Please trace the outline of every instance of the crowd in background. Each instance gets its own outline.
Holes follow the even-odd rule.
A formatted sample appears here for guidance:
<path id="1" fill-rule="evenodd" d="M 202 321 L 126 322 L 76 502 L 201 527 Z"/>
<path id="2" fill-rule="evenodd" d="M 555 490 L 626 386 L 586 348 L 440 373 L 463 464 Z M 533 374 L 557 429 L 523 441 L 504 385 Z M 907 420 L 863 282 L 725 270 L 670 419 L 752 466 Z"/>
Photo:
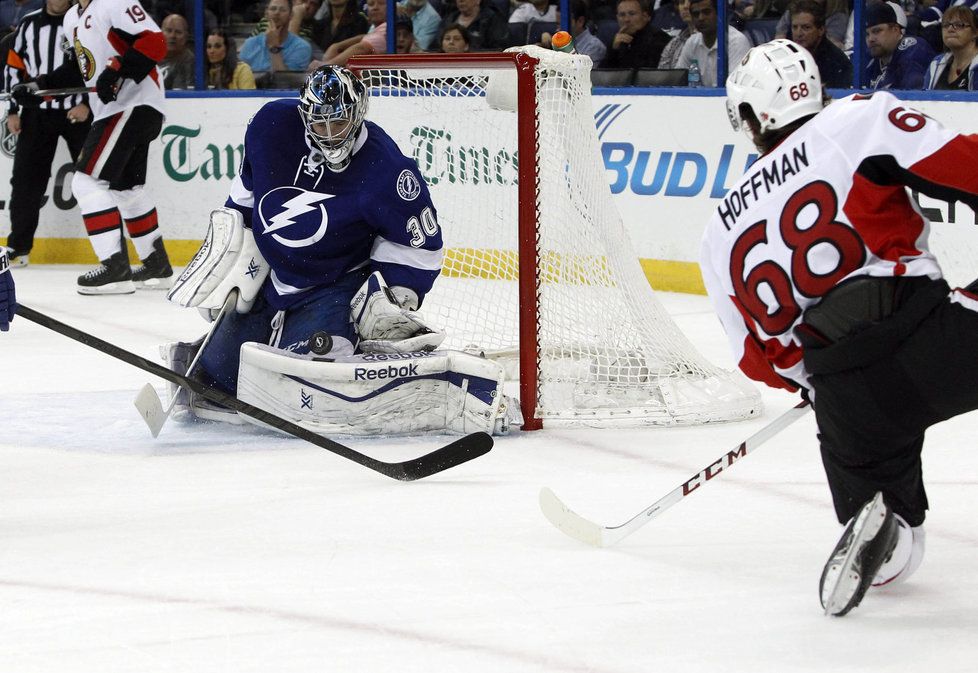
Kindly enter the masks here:
<path id="1" fill-rule="evenodd" d="M 205 85 L 213 89 L 290 88 L 301 76 L 322 64 L 345 64 L 353 56 L 388 52 L 387 0 L 204 0 Z M 598 84 L 601 71 L 681 70 L 695 72 L 695 82 L 682 77 L 682 84 L 717 86 L 718 0 L 570 0 L 569 28 L 577 51 L 593 59 Z M 859 77 L 868 88 L 973 89 L 978 63 L 978 0 L 867 0 L 864 10 L 868 70 Z M 495 51 L 525 43 L 550 47 L 550 37 L 561 26 L 560 8 L 548 0 L 402 0 L 396 5 L 395 42 L 397 53 Z M 792 39 L 811 51 L 829 87 L 852 87 L 854 33 L 852 0 L 728 0 L 727 62 L 735 65 L 751 46 L 778 36 Z M 195 88 L 194 0 L 149 0 L 143 4 L 164 30 L 168 53 L 162 65 L 167 89 Z M 10 31 L 24 15 L 40 7 L 43 0 L 0 0 L 0 31 Z"/>

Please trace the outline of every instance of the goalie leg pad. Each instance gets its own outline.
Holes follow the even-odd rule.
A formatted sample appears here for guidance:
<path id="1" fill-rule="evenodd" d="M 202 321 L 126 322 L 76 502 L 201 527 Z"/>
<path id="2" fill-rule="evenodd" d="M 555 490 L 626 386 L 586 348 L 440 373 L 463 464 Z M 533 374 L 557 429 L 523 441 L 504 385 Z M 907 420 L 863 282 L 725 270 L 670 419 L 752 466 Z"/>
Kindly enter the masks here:
<path id="1" fill-rule="evenodd" d="M 495 362 L 457 351 L 355 355 L 327 360 L 309 355 L 297 355 L 254 343 L 242 345 L 237 394 L 241 400 L 292 421 L 314 432 L 327 435 L 395 435 L 441 432 L 468 433 L 482 431 L 499 434 L 518 418 L 512 411 L 520 406 L 505 399 L 502 393 L 504 378 L 502 367 Z"/>
<path id="2" fill-rule="evenodd" d="M 189 264 L 177 279 L 167 295 L 168 300 L 185 307 L 196 307 L 212 312 L 220 309 L 228 295 L 235 287 L 240 291 L 236 308 L 237 313 L 248 313 L 271 269 L 258 249 L 251 230 L 244 227 L 241 213 L 231 208 L 222 208 L 212 211 L 208 231 L 203 244 Z"/>

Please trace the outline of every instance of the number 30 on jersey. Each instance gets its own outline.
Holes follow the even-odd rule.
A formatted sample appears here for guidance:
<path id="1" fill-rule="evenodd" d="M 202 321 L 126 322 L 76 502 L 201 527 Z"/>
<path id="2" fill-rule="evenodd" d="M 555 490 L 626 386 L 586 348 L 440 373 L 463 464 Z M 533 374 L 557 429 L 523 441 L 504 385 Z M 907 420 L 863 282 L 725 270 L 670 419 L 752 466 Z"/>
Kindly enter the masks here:
<path id="1" fill-rule="evenodd" d="M 428 238 L 438 235 L 439 229 L 435 216 L 430 207 L 425 207 L 421 213 L 420 218 L 413 216 L 408 220 L 406 227 L 407 232 L 411 235 L 410 243 L 412 247 L 418 248 L 422 247 Z"/>

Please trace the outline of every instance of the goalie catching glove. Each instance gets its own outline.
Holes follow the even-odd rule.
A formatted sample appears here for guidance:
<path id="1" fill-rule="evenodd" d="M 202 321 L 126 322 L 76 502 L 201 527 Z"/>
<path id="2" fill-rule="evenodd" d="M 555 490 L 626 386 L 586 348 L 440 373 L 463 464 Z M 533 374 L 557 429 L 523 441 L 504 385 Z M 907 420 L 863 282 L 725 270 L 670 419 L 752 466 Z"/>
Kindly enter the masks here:
<path id="1" fill-rule="evenodd" d="M 207 235 L 201 247 L 167 295 L 168 300 L 185 307 L 197 307 L 209 320 L 213 320 L 232 290 L 238 289 L 238 298 L 235 309 L 237 313 L 248 313 L 270 271 L 269 267 L 258 248 L 251 230 L 244 227 L 241 213 L 231 208 L 220 208 L 212 211 Z"/>
<path id="2" fill-rule="evenodd" d="M 404 353 L 435 350 L 445 338 L 444 332 L 430 328 L 416 311 L 419 304 L 418 295 L 412 290 L 402 286 L 388 287 L 381 273 L 375 270 L 351 300 L 351 317 L 360 338 L 359 349 L 366 353 Z"/>

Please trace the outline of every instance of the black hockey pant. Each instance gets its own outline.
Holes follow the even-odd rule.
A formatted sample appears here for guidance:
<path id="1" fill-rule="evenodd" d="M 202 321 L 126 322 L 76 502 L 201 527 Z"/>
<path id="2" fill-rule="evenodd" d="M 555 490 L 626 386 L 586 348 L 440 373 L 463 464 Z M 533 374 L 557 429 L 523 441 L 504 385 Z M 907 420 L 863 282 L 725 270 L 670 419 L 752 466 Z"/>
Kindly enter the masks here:
<path id="1" fill-rule="evenodd" d="M 913 527 L 923 523 L 928 504 L 922 476 L 921 452 L 927 427 L 978 407 L 978 306 L 977 281 L 964 290 L 950 291 L 946 282 L 918 278 L 865 281 L 871 293 L 883 293 L 882 303 L 875 297 L 868 303 L 889 313 L 883 319 L 856 326 L 853 334 L 819 344 L 807 337 L 803 354 L 815 394 L 814 400 L 822 457 L 839 522 L 845 523 L 879 490 L 891 507 Z M 833 289 L 818 306 L 831 315 Z"/>

